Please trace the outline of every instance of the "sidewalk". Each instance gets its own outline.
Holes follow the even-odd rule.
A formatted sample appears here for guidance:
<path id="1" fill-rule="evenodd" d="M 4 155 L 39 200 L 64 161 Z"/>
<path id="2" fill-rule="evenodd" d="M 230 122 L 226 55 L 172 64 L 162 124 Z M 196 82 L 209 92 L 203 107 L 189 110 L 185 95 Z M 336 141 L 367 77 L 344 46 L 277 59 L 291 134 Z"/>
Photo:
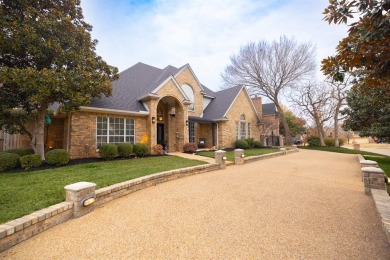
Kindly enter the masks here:
<path id="1" fill-rule="evenodd" d="M 242 165 L 233 165 L 225 169 L 184 178 L 150 187 L 105 204 L 86 216 L 68 221 L 50 229 L 0 254 L 0 258 L 15 259 L 190 259 L 389 259 L 390 249 L 379 219 L 372 197 L 364 195 L 359 164 L 355 155 L 322 152 L 318 151 L 300 150 L 300 152 Z"/>

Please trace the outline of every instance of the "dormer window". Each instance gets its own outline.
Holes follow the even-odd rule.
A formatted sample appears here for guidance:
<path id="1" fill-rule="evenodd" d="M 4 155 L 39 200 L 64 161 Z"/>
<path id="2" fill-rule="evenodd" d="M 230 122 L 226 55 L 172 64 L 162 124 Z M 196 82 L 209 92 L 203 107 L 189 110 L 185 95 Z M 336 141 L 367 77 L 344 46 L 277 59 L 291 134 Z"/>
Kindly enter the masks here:
<path id="1" fill-rule="evenodd" d="M 188 108 L 189 111 L 194 111 L 194 92 L 191 86 L 190 86 L 186 84 L 184 84 L 183 86 L 182 84 L 182 89 L 188 98 L 190 102 L 191 102 L 193 103 L 189 105 Z"/>

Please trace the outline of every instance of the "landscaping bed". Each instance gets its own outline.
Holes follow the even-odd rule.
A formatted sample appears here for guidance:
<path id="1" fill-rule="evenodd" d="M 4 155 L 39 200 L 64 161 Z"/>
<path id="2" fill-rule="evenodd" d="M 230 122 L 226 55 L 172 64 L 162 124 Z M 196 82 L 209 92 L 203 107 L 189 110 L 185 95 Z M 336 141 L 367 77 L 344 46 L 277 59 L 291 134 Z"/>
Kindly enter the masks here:
<path id="1" fill-rule="evenodd" d="M 58 167 L 50 169 L 31 171 L 5 172 L 0 173 L 0 223 L 17 218 L 65 200 L 65 195 L 64 186 L 77 182 L 83 181 L 92 182 L 97 184 L 97 189 L 128 180 L 159 172 L 187 167 L 205 164 L 205 162 L 185 159 L 173 156 L 160 156 L 158 157 L 152 157 L 133 159 L 127 159 L 108 161 L 99 161 L 88 163 L 83 163 L 67 166 Z M 75 163 L 79 162 L 74 159 Z"/>

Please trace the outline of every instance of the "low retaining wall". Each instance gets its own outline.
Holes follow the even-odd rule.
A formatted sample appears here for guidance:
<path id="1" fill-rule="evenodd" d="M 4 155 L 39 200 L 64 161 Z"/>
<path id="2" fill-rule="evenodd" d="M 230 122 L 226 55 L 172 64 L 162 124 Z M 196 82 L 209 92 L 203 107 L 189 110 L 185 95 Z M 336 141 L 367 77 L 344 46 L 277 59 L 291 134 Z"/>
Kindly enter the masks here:
<path id="1" fill-rule="evenodd" d="M 256 161 L 271 158 L 281 156 L 283 156 L 290 153 L 299 152 L 299 150 L 297 149 L 291 149 L 289 150 L 272 153 L 261 155 L 256 156 L 252 156 L 244 158 L 244 162 L 247 163 Z"/>
<path id="2" fill-rule="evenodd" d="M 67 202 L 63 202 L 38 211 L 33 213 L 6 223 L 7 224 L 0 225 L 0 252 L 4 251 L 21 242 L 52 227 L 57 225 L 70 219 L 73 217 L 73 203 Z"/>
<path id="3" fill-rule="evenodd" d="M 381 220 L 383 229 L 384 229 L 389 244 L 390 246 L 390 197 L 388 193 L 384 190 L 372 189 L 371 192 L 375 202 L 376 208 Z"/>
<path id="4" fill-rule="evenodd" d="M 62 202 L 22 217 L 8 222 L 4 224 L 0 225 L 0 252 L 4 251 L 21 242 L 52 227 L 75 217 L 78 217 L 74 210 L 81 205 L 75 205 L 74 202 Z M 139 190 L 168 181 L 192 175 L 219 169 L 219 164 L 216 163 L 178 169 L 154 174 L 112 185 L 95 191 L 94 195 L 95 199 L 94 207 Z"/>

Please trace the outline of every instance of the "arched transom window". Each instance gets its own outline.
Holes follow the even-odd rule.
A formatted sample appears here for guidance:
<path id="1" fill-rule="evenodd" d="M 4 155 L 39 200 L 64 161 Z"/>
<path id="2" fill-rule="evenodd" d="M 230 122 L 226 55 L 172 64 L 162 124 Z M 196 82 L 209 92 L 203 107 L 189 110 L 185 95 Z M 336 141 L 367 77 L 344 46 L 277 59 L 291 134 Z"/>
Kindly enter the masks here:
<path id="1" fill-rule="evenodd" d="M 194 92 L 191 86 L 190 86 L 186 84 L 182 85 L 182 88 L 184 92 L 189 99 L 192 103 L 192 104 L 188 106 L 190 107 L 188 107 L 190 111 L 194 111 Z"/>

